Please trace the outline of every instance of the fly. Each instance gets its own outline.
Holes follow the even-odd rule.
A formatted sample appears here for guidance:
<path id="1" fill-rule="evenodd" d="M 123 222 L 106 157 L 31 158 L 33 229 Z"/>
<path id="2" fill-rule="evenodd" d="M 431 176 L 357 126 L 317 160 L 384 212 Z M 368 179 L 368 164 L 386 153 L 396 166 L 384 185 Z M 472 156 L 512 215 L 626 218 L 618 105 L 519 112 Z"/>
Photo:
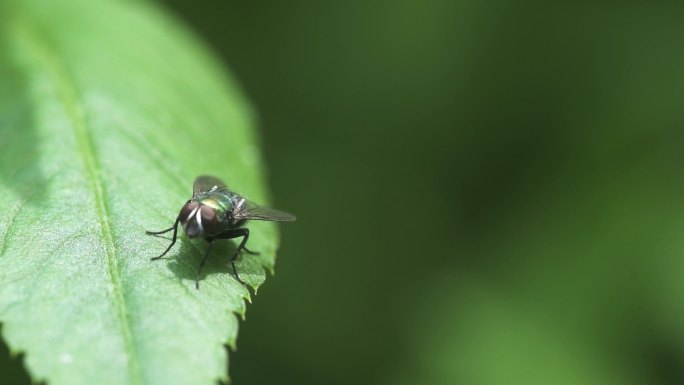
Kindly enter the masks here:
<path id="1" fill-rule="evenodd" d="M 249 229 L 244 226 L 248 220 L 256 220 L 286 222 L 290 222 L 296 219 L 294 215 L 275 209 L 260 206 L 230 190 L 220 179 L 210 176 L 199 176 L 194 181 L 192 198 L 182 207 L 172 227 L 159 231 L 146 231 L 146 234 L 153 235 L 163 234 L 173 230 L 171 243 L 162 254 L 150 259 L 158 260 L 168 253 L 172 246 L 176 243 L 179 223 L 189 238 L 203 238 L 208 242 L 208 246 L 199 265 L 196 276 L 196 288 L 199 289 L 199 277 L 210 253 L 214 241 L 225 239 L 242 238 L 231 259 L 231 263 L 236 279 L 244 285 L 248 286 L 238 275 L 235 262 L 242 250 L 253 255 L 259 255 L 245 247 L 249 237 Z"/>

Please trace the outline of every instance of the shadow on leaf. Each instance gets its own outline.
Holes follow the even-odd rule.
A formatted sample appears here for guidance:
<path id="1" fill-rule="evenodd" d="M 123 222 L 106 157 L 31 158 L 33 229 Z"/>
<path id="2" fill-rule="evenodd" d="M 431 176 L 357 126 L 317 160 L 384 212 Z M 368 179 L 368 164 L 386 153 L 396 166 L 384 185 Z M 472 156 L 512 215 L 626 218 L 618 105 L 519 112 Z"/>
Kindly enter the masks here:
<path id="1" fill-rule="evenodd" d="M 190 280 L 194 282 L 202 257 L 207 249 L 208 245 L 206 241 L 200 240 L 192 241 L 182 236 L 178 241 L 178 250 L 176 253 L 170 252 L 167 267 L 181 280 Z M 231 258 L 235 252 L 237 246 L 234 241 L 222 240 L 215 242 L 207 261 L 199 277 L 200 283 L 208 277 L 214 274 L 230 275 L 234 280 L 234 273 L 230 263 Z M 243 251 L 236 261 L 236 266 L 241 278 L 250 284 L 254 280 L 248 278 L 256 275 L 263 276 L 263 269 L 257 259 Z"/>
<path id="2" fill-rule="evenodd" d="M 0 75 L 3 85 L 0 89 L 0 165 L 0 183 L 11 190 L 14 195 L 22 202 L 19 206 L 24 204 L 33 205 L 42 203 L 48 190 L 48 178 L 44 169 L 46 165 L 41 162 L 42 152 L 48 150 L 39 146 L 44 140 L 37 131 L 39 111 L 35 111 L 35 106 L 40 104 L 35 102 L 35 96 L 31 94 L 32 86 L 28 72 L 31 65 L 25 62 L 30 59 L 23 58 L 24 52 L 15 33 L 8 32 L 2 34 L 0 41 Z M 55 170 L 48 173 L 56 174 Z"/>

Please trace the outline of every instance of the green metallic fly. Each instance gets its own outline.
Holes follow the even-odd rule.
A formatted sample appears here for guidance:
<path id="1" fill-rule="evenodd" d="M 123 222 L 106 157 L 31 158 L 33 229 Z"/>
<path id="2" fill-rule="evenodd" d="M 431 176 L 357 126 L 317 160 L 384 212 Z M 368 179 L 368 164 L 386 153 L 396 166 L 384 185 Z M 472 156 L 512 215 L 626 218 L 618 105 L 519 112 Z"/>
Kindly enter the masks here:
<path id="1" fill-rule="evenodd" d="M 198 176 L 194 182 L 192 199 L 188 200 L 182 208 L 172 227 L 161 231 L 145 231 L 150 235 L 157 235 L 166 233 L 173 230 L 173 235 L 171 243 L 163 253 L 151 260 L 159 260 L 166 254 L 176 242 L 178 225 L 181 224 L 188 238 L 204 238 L 209 244 L 200 263 L 196 276 L 196 288 L 199 289 L 199 279 L 201 271 L 206 262 L 211 250 L 214 241 L 224 239 L 242 238 L 236 250 L 231 259 L 231 264 L 235 275 L 238 281 L 246 286 L 245 282 L 239 277 L 235 264 L 240 251 L 244 250 L 248 253 L 254 255 L 259 254 L 251 251 L 245 246 L 249 237 L 249 229 L 243 227 L 248 220 L 256 220 L 286 222 L 294 221 L 296 217 L 291 214 L 271 208 L 259 206 L 232 191 L 220 179 L 210 176 Z"/>

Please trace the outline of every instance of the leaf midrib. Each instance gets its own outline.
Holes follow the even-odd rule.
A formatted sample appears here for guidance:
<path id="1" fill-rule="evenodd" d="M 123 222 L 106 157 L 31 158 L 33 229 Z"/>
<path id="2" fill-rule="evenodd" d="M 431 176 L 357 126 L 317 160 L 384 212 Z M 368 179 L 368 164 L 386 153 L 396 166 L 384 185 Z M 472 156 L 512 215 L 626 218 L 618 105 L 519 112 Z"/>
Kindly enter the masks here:
<path id="1" fill-rule="evenodd" d="M 18 43 L 23 45 L 34 54 L 54 82 L 60 99 L 68 116 L 71 121 L 78 150 L 84 163 L 94 198 L 97 217 L 101 231 L 100 237 L 103 242 L 106 256 L 108 269 L 113 289 L 113 298 L 117 319 L 120 326 L 128 359 L 129 377 L 132 384 L 143 384 L 144 382 L 138 365 L 136 348 L 132 334 L 131 323 L 122 286 L 119 268 L 116 262 L 116 255 L 113 232 L 109 220 L 110 216 L 106 204 L 106 195 L 101 182 L 101 171 L 95 155 L 93 142 L 88 129 L 84 108 L 79 97 L 76 85 L 59 56 L 39 34 L 35 28 L 31 28 L 26 20 L 22 20 L 21 25 L 17 20 L 13 25 L 12 31 Z"/>

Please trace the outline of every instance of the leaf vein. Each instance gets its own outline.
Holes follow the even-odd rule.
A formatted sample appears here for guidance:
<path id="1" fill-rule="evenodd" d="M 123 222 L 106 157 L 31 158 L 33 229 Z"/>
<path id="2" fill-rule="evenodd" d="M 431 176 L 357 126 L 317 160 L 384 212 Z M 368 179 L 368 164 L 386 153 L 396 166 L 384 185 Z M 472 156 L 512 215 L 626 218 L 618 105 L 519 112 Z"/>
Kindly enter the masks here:
<path id="1" fill-rule="evenodd" d="M 75 81 L 69 73 L 64 62 L 52 48 L 43 36 L 39 36 L 35 29 L 18 28 L 16 32 L 22 43 L 36 55 L 54 81 L 62 103 L 73 127 L 77 146 L 88 175 L 95 202 L 95 209 L 97 214 L 107 262 L 108 273 L 112 282 L 115 310 L 121 328 L 125 348 L 128 352 L 128 363 L 130 371 L 131 383 L 144 384 L 137 360 L 136 349 L 131 329 L 131 321 L 127 310 L 126 301 L 123 291 L 119 268 L 117 265 L 113 231 L 110 224 L 110 214 L 105 203 L 107 199 L 102 183 L 102 171 L 96 157 L 93 143 L 90 135 L 83 105 L 79 97 Z"/>

